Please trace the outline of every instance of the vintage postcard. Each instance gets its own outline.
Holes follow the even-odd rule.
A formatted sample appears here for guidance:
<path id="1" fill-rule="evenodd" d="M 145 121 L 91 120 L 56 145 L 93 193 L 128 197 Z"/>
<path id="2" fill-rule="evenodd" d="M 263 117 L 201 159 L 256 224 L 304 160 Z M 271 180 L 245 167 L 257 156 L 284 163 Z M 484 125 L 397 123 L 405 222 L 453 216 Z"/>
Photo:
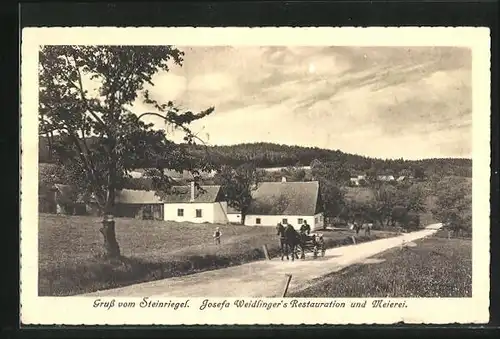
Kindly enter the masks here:
<path id="1" fill-rule="evenodd" d="M 21 119 L 21 320 L 23 324 L 110 325 L 376 324 L 409 323 L 417 324 L 484 323 L 489 321 L 490 63 L 490 37 L 488 28 L 163 28 L 64 27 L 58 28 L 26 28 L 22 30 Z"/>

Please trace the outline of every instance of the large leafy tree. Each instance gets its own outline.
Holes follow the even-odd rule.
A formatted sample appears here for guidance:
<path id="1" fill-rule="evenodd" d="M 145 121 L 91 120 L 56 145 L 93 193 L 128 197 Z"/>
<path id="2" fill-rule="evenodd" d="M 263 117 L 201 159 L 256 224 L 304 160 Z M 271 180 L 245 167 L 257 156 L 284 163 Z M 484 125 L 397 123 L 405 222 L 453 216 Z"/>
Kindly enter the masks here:
<path id="1" fill-rule="evenodd" d="M 191 170 L 196 174 L 200 164 L 191 159 L 184 147 L 167 140 L 165 130 L 153 130 L 153 124 L 147 124 L 141 120 L 144 115 L 154 115 L 162 118 L 166 123 L 184 131 L 186 144 L 193 144 L 196 138 L 188 127 L 190 123 L 211 113 L 213 108 L 197 113 L 182 111 L 171 102 L 159 103 L 145 88 L 146 84 L 153 85 L 153 76 L 160 71 L 168 71 L 171 64 L 182 64 L 183 53 L 173 46 L 42 46 L 39 55 L 39 133 L 49 138 L 51 147 L 58 165 L 63 167 L 71 184 L 77 187 L 83 196 L 96 202 L 102 211 L 103 217 L 101 232 L 104 239 L 105 254 L 109 257 L 120 257 L 120 249 L 116 238 L 114 216 L 116 191 L 121 189 L 131 169 L 141 166 L 150 166 L 154 184 L 158 189 L 167 189 L 170 181 L 162 169 Z M 134 112 L 133 105 L 139 98 L 151 107 L 151 112 Z"/>
<path id="2" fill-rule="evenodd" d="M 215 182 L 221 185 L 221 188 L 230 206 L 241 212 L 241 223 L 244 224 L 246 216 L 253 201 L 252 192 L 257 188 L 262 176 L 262 175 L 253 164 L 244 164 L 234 168 L 226 165 L 221 167 L 215 178 Z"/>
<path id="3" fill-rule="evenodd" d="M 436 206 L 432 211 L 434 217 L 445 225 L 445 227 L 452 231 L 457 235 L 464 233 L 468 235 L 472 235 L 472 183 L 465 178 L 451 177 L 445 177 L 437 184 L 437 198 L 435 202 Z"/>
<path id="4" fill-rule="evenodd" d="M 311 162 L 311 169 L 313 180 L 319 181 L 320 189 L 320 194 L 322 206 L 325 218 L 330 218 L 339 216 L 339 215 L 344 208 L 344 197 L 345 193 L 341 188 L 349 179 L 349 175 L 345 170 L 342 165 L 331 163 L 323 163 L 316 159 Z"/>

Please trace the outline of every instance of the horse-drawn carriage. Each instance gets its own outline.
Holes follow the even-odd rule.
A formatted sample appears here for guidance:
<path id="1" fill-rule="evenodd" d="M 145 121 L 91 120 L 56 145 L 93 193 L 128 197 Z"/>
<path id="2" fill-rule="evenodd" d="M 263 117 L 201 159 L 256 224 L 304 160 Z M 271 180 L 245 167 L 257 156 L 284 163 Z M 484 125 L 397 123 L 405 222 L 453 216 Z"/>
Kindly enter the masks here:
<path id="1" fill-rule="evenodd" d="M 317 258 L 319 254 L 323 257 L 325 256 L 326 248 L 322 234 L 313 233 L 309 235 L 305 234 L 298 234 L 302 238 L 300 245 L 296 249 L 297 254 L 300 252 L 301 259 L 305 259 L 306 253 L 313 253 L 313 258 Z"/>
<path id="2" fill-rule="evenodd" d="M 307 234 L 306 232 L 298 232 L 290 225 L 284 226 L 278 223 L 277 229 L 280 239 L 282 259 L 286 256 L 288 261 L 290 253 L 292 257 L 292 262 L 295 258 L 299 259 L 299 254 L 301 259 L 305 259 L 306 253 L 312 253 L 314 258 L 318 258 L 318 255 L 325 256 L 326 248 L 323 235 L 318 233 Z"/>

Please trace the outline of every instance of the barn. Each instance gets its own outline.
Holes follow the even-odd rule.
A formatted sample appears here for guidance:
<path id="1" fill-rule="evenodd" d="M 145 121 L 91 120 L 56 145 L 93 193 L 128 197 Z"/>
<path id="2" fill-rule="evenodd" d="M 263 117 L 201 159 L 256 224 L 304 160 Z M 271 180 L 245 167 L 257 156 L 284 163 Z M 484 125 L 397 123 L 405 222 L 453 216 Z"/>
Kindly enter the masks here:
<path id="1" fill-rule="evenodd" d="M 253 193 L 253 201 L 245 218 L 245 225 L 252 226 L 276 226 L 277 222 L 288 223 L 296 227 L 307 221 L 313 230 L 323 228 L 324 222 L 324 218 L 319 190 L 319 181 L 301 182 L 291 182 L 283 181 L 281 182 L 261 182 Z"/>
<path id="2" fill-rule="evenodd" d="M 164 220 L 163 203 L 159 197 L 155 193 L 155 191 L 136 190 L 128 189 L 124 189 L 116 192 L 115 204 L 115 216 L 149 220 Z"/>

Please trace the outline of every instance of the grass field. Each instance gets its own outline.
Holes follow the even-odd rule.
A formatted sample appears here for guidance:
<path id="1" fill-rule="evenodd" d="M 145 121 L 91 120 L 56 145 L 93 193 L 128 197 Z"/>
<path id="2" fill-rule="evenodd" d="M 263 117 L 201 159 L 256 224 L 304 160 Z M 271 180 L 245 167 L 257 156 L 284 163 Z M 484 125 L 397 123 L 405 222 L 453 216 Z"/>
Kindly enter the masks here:
<path id="1" fill-rule="evenodd" d="M 271 256 L 278 255 L 278 245 L 274 227 L 251 227 L 236 225 L 219 225 L 223 234 L 221 247 L 213 244 L 213 234 L 215 225 L 182 223 L 125 219 L 117 219 L 116 226 L 117 237 L 124 259 L 114 262 L 101 259 L 102 238 L 99 231 L 100 219 L 86 216 L 61 216 L 49 214 L 40 214 L 39 221 L 39 295 L 72 295 L 128 285 L 136 283 L 154 280 L 236 265 L 264 258 L 263 245 L 267 245 Z M 351 244 L 352 230 L 323 231 L 327 247 L 332 247 Z M 355 241 L 362 242 L 395 235 L 390 232 L 380 232 L 374 231 L 371 237 L 357 236 Z"/>
<path id="2" fill-rule="evenodd" d="M 471 297 L 472 289 L 472 266 L 471 259 L 472 253 L 471 240 L 457 239 L 447 239 L 432 237 L 414 242 L 418 246 L 393 249 L 369 259 L 364 263 L 351 266 L 339 272 L 333 273 L 317 280 L 311 287 L 291 295 L 295 297 L 417 297 Z"/>

